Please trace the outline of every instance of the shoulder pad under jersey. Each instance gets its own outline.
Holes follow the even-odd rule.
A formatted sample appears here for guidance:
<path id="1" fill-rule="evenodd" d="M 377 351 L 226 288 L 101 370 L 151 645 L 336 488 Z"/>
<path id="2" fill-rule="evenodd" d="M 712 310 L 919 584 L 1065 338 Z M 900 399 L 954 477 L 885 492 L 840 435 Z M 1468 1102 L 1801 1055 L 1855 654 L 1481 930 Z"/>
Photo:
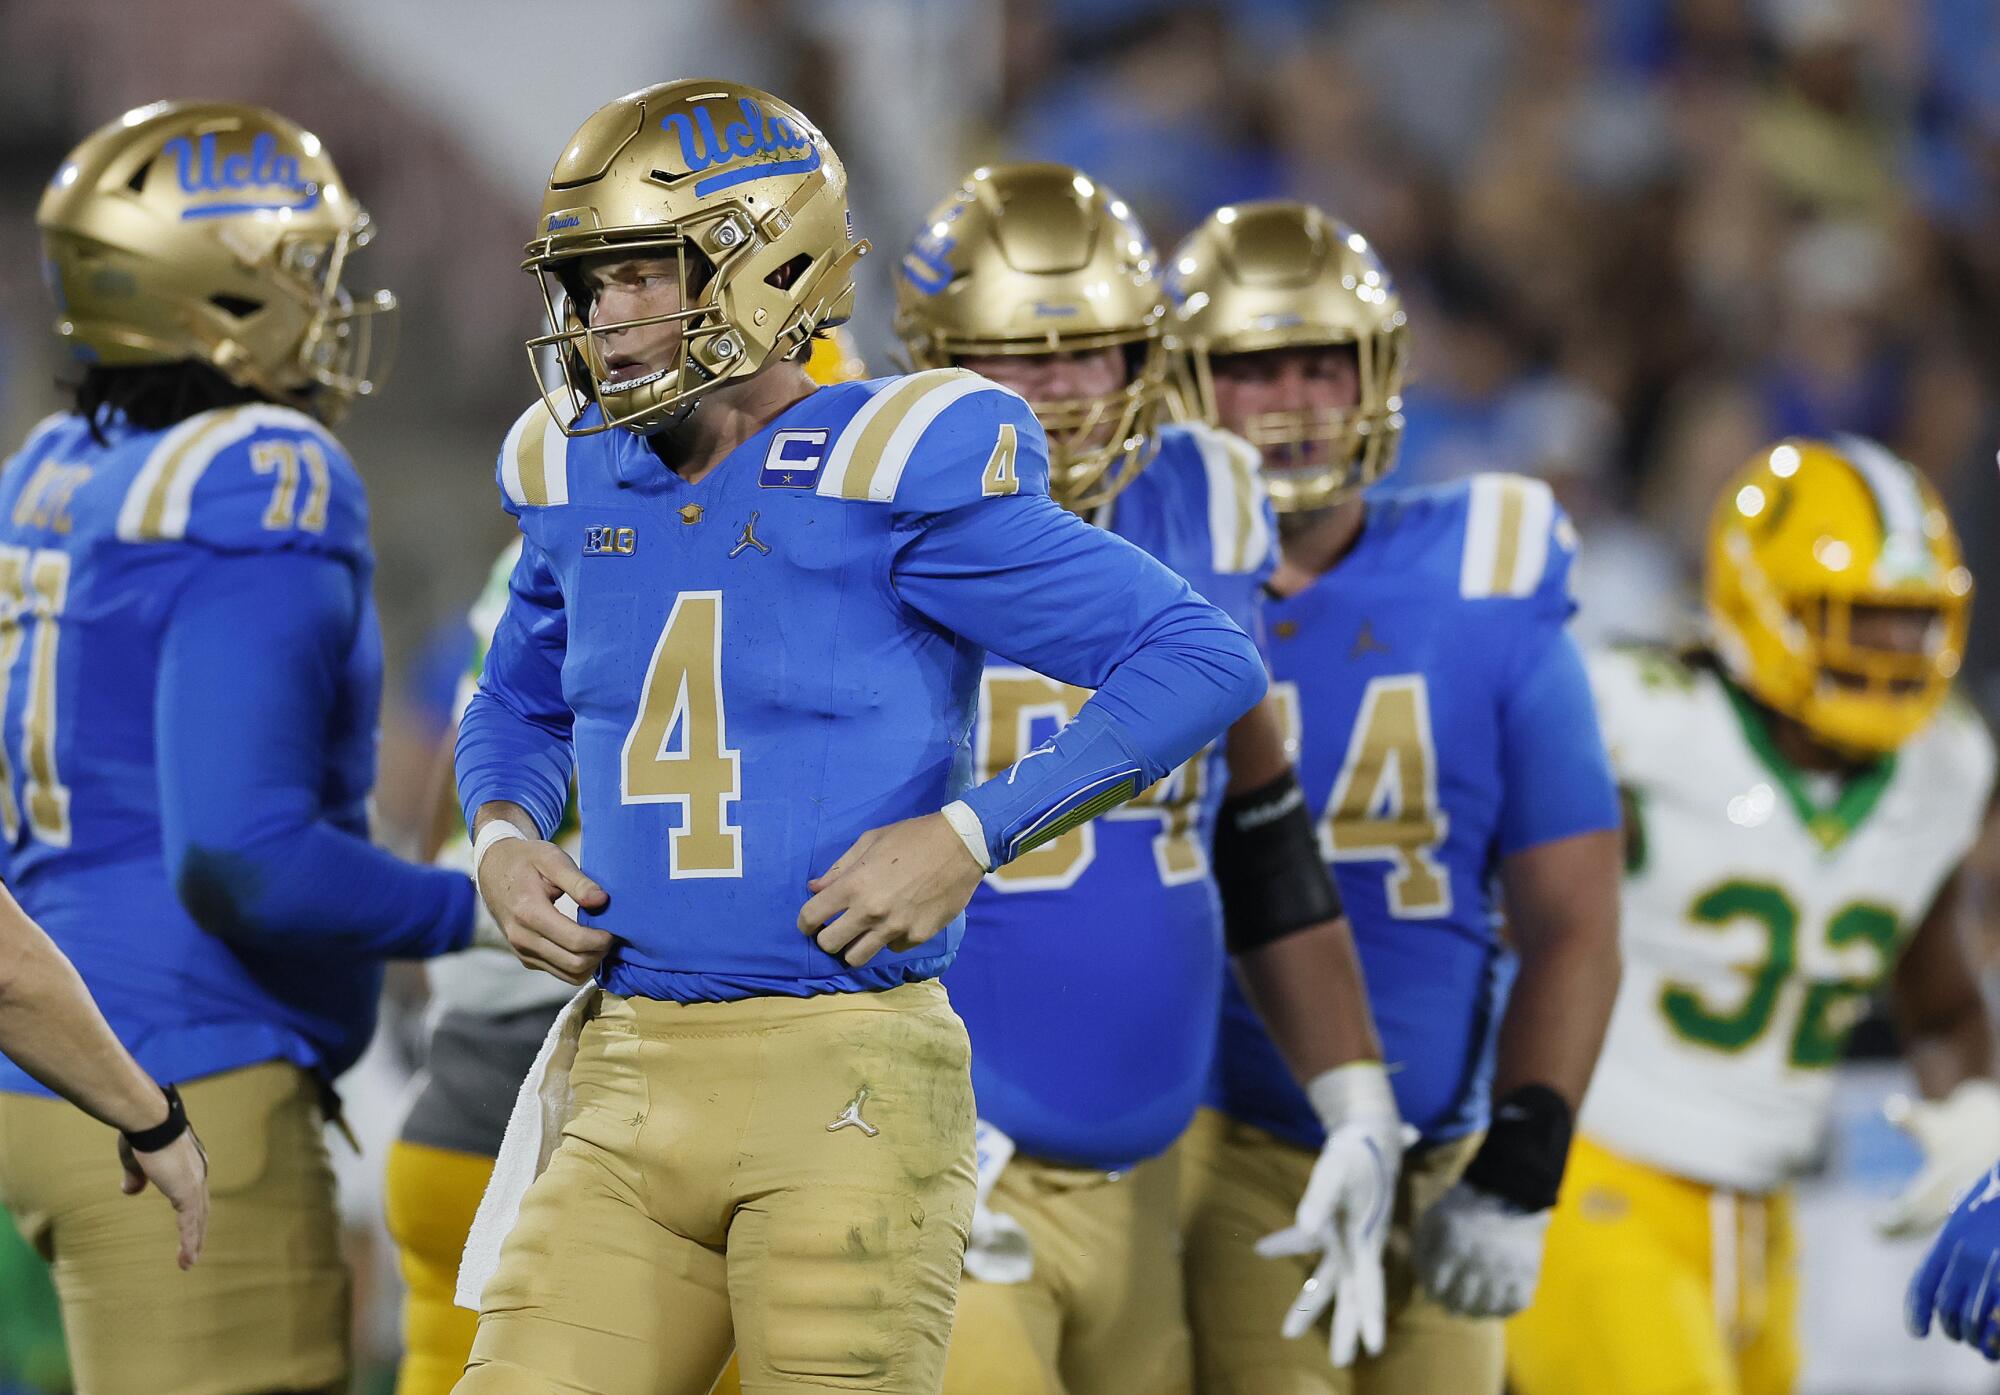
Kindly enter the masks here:
<path id="1" fill-rule="evenodd" d="M 224 551 L 302 550 L 354 558 L 369 556 L 366 491 L 344 448 L 320 422 L 295 409 L 271 404 L 250 404 L 200 413 L 159 436 L 127 488 L 116 519 L 116 536 L 127 542 L 185 541 Z"/>
<path id="2" fill-rule="evenodd" d="M 1464 484 L 1465 524 L 1459 571 L 1459 593 L 1466 599 L 1526 599 L 1559 618 L 1565 618 L 1575 610 L 1569 584 L 1577 546 L 1576 530 L 1545 482 L 1515 474 L 1480 474 Z"/>
<path id="3" fill-rule="evenodd" d="M 1212 568 L 1219 575 L 1267 575 L 1275 564 L 1275 516 L 1261 473 L 1261 459 L 1256 448 L 1238 435 L 1201 423 L 1179 423 L 1162 429 L 1162 449 L 1165 454 L 1178 436 L 1192 445 L 1203 471 Z"/>
<path id="4" fill-rule="evenodd" d="M 891 504 L 898 512 L 937 513 L 985 498 L 1047 492 L 1047 450 L 1043 432 L 1025 401 L 1015 393 L 966 369 L 950 368 L 876 380 L 861 386 L 871 389 L 869 397 L 831 442 L 816 491 L 823 496 Z"/>

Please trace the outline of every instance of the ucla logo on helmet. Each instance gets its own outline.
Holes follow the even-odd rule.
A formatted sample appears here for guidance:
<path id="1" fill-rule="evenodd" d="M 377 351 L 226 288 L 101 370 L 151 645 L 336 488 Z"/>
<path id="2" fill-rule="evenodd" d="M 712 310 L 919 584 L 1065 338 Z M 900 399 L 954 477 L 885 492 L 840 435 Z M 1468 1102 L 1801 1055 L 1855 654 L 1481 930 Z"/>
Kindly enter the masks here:
<path id="1" fill-rule="evenodd" d="M 218 156 L 218 134 L 210 132 L 193 141 L 182 135 L 165 142 L 162 152 L 175 158 L 180 190 L 191 196 L 211 196 L 209 201 L 197 203 L 180 213 L 183 220 L 280 210 L 304 212 L 318 206 L 322 192 L 318 183 L 303 178 L 297 156 L 280 153 L 275 135 L 261 131 L 253 139 L 250 151 Z"/>
<path id="2" fill-rule="evenodd" d="M 676 135 L 689 172 L 697 173 L 720 166 L 736 166 L 702 178 L 693 187 L 697 197 L 750 180 L 792 173 L 806 173 L 821 167 L 821 152 L 811 138 L 784 117 L 768 115 L 754 99 L 746 97 L 737 102 L 743 119 L 728 121 L 719 133 L 706 106 L 694 106 L 691 115 L 677 111 L 662 118 L 662 127 Z M 737 162 L 765 154 L 793 154 L 794 158 L 743 164 Z"/>

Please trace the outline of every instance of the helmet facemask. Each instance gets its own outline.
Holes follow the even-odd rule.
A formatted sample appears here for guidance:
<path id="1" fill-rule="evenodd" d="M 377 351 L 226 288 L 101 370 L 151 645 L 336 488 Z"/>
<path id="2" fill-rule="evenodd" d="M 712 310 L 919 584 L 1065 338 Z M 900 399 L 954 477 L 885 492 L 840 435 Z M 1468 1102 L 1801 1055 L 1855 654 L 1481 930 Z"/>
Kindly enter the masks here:
<path id="1" fill-rule="evenodd" d="M 1306 513 L 1330 507 L 1360 493 L 1392 470 L 1404 425 L 1401 391 L 1407 357 L 1407 331 L 1399 324 L 1383 332 L 1350 339 L 1231 352 L 1200 342 L 1183 344 L 1174 355 L 1175 394 L 1188 414 L 1234 432 L 1259 449 L 1264 479 L 1277 512 Z M 1358 382 L 1358 399 L 1353 407 L 1262 411 L 1232 421 L 1222 418 L 1215 384 L 1216 358 L 1289 349 L 1353 350 Z"/>

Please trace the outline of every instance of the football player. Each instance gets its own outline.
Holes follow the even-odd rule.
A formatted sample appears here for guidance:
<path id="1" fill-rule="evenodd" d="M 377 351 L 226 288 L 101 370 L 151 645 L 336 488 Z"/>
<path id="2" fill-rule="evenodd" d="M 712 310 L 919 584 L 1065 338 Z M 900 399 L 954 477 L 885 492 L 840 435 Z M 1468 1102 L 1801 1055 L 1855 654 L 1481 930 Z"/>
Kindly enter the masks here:
<path id="1" fill-rule="evenodd" d="M 563 980 L 525 969 L 512 955 L 491 947 L 479 946 L 428 963 L 431 1015 L 428 1058 L 388 1162 L 385 1199 L 388 1225 L 405 1283 L 403 1346 L 396 1395 L 444 1395 L 464 1370 L 476 1326 L 476 1314 L 454 1305 L 457 1272 L 479 1201 L 488 1184 L 520 1082 L 527 1076 L 553 1018 L 573 991 Z M 501 552 L 468 618 L 475 649 L 457 706 L 469 701 L 507 599 L 508 582 L 522 549 L 518 537 Z M 825 385 L 863 380 L 866 370 L 845 329 L 837 328 L 815 336 L 805 368 L 813 381 Z M 448 777 L 450 753 L 446 745 L 432 855 L 447 866 L 469 868 L 470 850 Z M 581 845 L 572 802 L 554 839 L 573 858 Z"/>
<path id="2" fill-rule="evenodd" d="M 970 936 L 945 981 L 969 1029 L 981 1123 L 980 1202 L 945 1382 L 947 1392 L 1178 1392 L 1191 1385 L 1172 1146 L 1194 1113 L 1206 1081 L 1228 945 L 1261 997 L 1305 994 L 1308 1011 L 1275 1014 L 1290 1029 L 1307 1023 L 1335 1040 L 1286 1043 L 1330 1111 L 1331 1148 L 1303 1238 L 1317 1242 L 1336 1211 L 1362 1231 L 1391 1189 L 1402 1139 L 1352 952 L 1273 710 L 1262 705 L 1138 799 L 990 873 L 968 912 Z M 1275 556 L 1275 528 L 1250 446 L 1207 425 L 1162 426 L 1164 297 L 1154 248 L 1118 195 L 1069 165 L 1021 164 L 980 168 L 936 208 L 898 269 L 898 334 L 920 368 L 969 367 L 1023 394 L 1050 437 L 1051 490 L 1059 503 L 1161 559 L 1250 630 Z M 983 672 L 973 756 L 980 775 L 999 773 L 1088 701 L 1089 692 L 996 657 Z M 1379 1257 L 1335 1251 L 1341 1279 L 1366 1286 Z M 1343 1315 L 1365 1328 L 1369 1300 L 1359 1293 Z"/>
<path id="3" fill-rule="evenodd" d="M 1020 397 L 957 369 L 815 389 L 799 360 L 814 333 L 848 316 L 856 259 L 842 164 L 817 128 L 788 104 L 735 82 L 698 80 L 652 86 L 608 104 L 582 126 L 554 170 L 526 265 L 544 279 L 565 388 L 530 408 L 503 443 L 499 482 L 525 539 L 478 689 L 461 721 L 457 766 L 480 888 L 523 959 L 594 987 L 579 997 L 547 1049 L 573 1093 L 558 1143 L 520 1201 L 492 1274 L 460 1275 L 482 1307 L 464 1391 L 705 1392 L 735 1345 L 746 1390 L 829 1385 L 936 1391 L 974 1197 L 973 1111 L 965 1032 L 939 986 L 979 878 L 1153 786 L 1262 696 L 1266 679 L 1249 637 L 1162 566 L 1050 500 L 1044 435 Z M 966 779 L 980 665 L 989 649 L 1098 690 L 1092 702 L 1006 770 L 974 786 Z M 589 876 L 551 842 L 569 787 L 573 753 Z M 573 921 L 552 905 L 566 891 L 583 910 Z"/>
<path id="4" fill-rule="evenodd" d="M 1306 1268 L 1259 1238 L 1284 1226 L 1322 1140 L 1322 1122 L 1288 1075 L 1239 993 L 1226 993 L 1212 1095 L 1186 1141 L 1189 1300 L 1201 1391 L 1498 1391 L 1503 1371 L 1501 1315 L 1527 1301 L 1571 1126 L 1616 988 L 1617 806 L 1580 656 L 1566 631 L 1574 534 L 1542 484 L 1496 474 L 1430 490 L 1367 489 L 1391 467 L 1398 438 L 1407 327 L 1393 284 L 1363 237 L 1304 204 L 1260 203 L 1218 209 L 1171 258 L 1179 388 L 1188 409 L 1253 441 L 1279 514 L 1283 553 L 1266 611 L 1275 692 L 1287 705 L 1312 818 L 1351 920 L 1399 1111 L 1421 1134 L 1404 1161 L 1390 1244 L 1388 1344 L 1380 1357 L 1337 1371 L 1318 1342 L 1298 1340 L 1317 1312 L 1309 1292 L 1286 1311 Z M 1510 961 L 1499 932 L 1503 915 L 1520 964 L 1509 1004 Z"/>
<path id="5" fill-rule="evenodd" d="M 206 1263 L 182 1276 L 167 1261 L 168 1216 L 106 1196 L 121 1173 L 96 1123 L 41 1095 L 18 1061 L 0 1061 L 0 1200 L 53 1265 L 79 1388 L 260 1393 L 346 1388 L 350 1313 L 332 1176 L 321 1127 L 336 1108 L 328 1082 L 358 1058 L 372 1031 L 384 960 L 460 949 L 474 935 L 475 895 L 463 874 L 404 865 L 368 842 L 381 668 L 363 483 L 327 425 L 376 384 L 377 323 L 393 300 L 353 296 L 342 279 L 370 224 L 317 137 L 267 110 L 229 104 L 163 103 L 133 111 L 92 135 L 61 164 L 37 213 L 62 335 L 80 366 L 73 410 L 42 423 L 0 474 L 0 875 L 74 962 L 114 1028 L 153 1078 L 182 1089 L 214 1153 Z"/>
<path id="6" fill-rule="evenodd" d="M 1755 455 L 1727 485 L 1712 515 L 1704 586 L 1712 646 L 1684 653 L 1626 649 L 1593 656 L 1592 680 L 1625 805 L 1624 980 L 1549 1242 L 1541 1298 L 1509 1330 L 1510 1381 L 1525 1395 L 1576 1391 L 1783 1395 L 1796 1381 L 1797 1252 L 1787 1183 L 1821 1154 L 1843 1042 L 1871 994 L 1884 984 L 1927 1101 L 1897 1112 L 1925 1149 L 1927 1168 L 1882 1218 L 1887 1230 L 1914 1234 L 1941 1219 L 1952 1192 L 2000 1152 L 2000 1087 L 1992 1083 L 1993 1036 L 1958 934 L 1961 864 L 1980 827 L 1993 785 L 1994 749 L 1983 724 L 1947 693 L 1961 655 L 1972 585 L 1944 508 L 1922 476 L 1873 441 L 1785 440 Z"/>

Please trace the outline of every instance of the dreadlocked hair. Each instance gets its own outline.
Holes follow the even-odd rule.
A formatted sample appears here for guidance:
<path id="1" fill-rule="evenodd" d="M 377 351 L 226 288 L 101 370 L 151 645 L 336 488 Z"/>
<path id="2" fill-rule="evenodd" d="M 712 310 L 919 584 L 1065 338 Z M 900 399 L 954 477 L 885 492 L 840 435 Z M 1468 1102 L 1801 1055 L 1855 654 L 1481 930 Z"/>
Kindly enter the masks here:
<path id="1" fill-rule="evenodd" d="M 205 411 L 268 399 L 252 389 L 235 384 L 207 364 L 195 359 L 128 367 L 89 366 L 74 387 L 75 411 L 86 420 L 93 438 L 100 445 L 108 444 L 101 428 L 113 413 L 121 414 L 134 428 L 143 431 L 159 431 Z"/>

